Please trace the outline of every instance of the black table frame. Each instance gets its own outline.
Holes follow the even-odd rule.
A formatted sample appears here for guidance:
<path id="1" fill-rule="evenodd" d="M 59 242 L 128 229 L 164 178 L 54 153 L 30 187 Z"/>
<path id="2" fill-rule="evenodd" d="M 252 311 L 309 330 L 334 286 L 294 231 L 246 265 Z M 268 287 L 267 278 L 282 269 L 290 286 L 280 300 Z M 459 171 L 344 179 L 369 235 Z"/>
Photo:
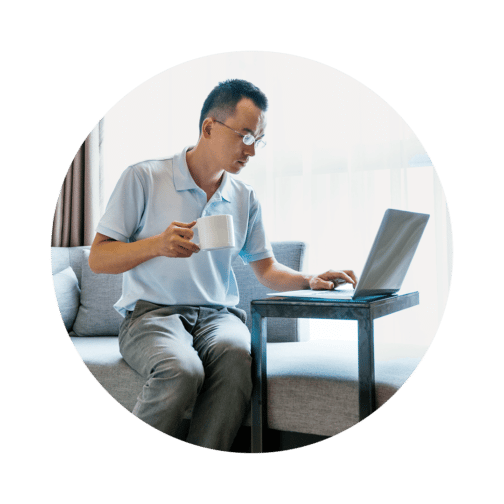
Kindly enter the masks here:
<path id="1" fill-rule="evenodd" d="M 419 304 L 419 292 L 376 299 L 359 301 L 351 300 L 340 300 L 336 301 L 295 299 L 280 296 L 251 301 L 253 376 L 254 385 L 251 404 L 252 427 L 251 432 L 251 452 L 263 452 L 263 430 L 267 423 L 267 382 L 266 367 L 267 317 L 292 318 L 310 318 L 352 320 L 358 320 L 358 366 L 359 388 L 359 422 L 375 411 L 374 333 L 373 320 Z"/>

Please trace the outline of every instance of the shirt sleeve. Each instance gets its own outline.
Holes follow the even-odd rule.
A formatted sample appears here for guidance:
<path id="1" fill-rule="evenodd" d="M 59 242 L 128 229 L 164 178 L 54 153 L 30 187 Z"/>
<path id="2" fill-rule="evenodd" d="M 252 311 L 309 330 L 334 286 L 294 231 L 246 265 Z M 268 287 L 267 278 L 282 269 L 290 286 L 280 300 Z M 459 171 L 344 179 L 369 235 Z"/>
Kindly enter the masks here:
<path id="1" fill-rule="evenodd" d="M 271 245 L 266 235 L 262 218 L 261 206 L 253 190 L 250 195 L 249 219 L 246 239 L 243 247 L 239 254 L 244 264 L 267 258 L 274 256 Z"/>
<path id="2" fill-rule="evenodd" d="M 145 205 L 145 192 L 140 179 L 133 166 L 129 166 L 122 174 L 112 194 L 108 203 L 104 214 L 97 225 L 96 231 L 113 239 L 124 242 L 135 241 L 131 238 L 138 233 L 140 227 Z"/>

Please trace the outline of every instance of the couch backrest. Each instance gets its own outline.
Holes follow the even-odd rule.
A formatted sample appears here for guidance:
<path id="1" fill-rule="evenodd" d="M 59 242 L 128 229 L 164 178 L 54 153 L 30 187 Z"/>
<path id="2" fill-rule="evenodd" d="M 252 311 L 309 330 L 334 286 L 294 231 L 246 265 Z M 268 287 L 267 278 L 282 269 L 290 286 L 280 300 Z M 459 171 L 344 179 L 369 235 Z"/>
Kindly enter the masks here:
<path id="1" fill-rule="evenodd" d="M 87 335 L 82 321 L 89 319 L 96 323 L 99 319 L 99 314 L 90 313 L 93 304 L 90 300 L 94 294 L 89 292 L 90 286 L 105 282 L 111 284 L 110 295 L 114 298 L 108 301 L 110 309 L 120 296 L 121 275 L 97 275 L 89 271 L 88 265 L 84 265 L 84 273 L 86 281 L 84 286 L 85 292 L 81 292 L 81 304 L 76 320 L 81 335 Z M 263 286 L 258 282 L 249 265 L 244 265 L 239 257 L 233 262 L 233 269 L 236 276 L 240 294 L 240 302 L 238 307 L 246 311 L 247 315 L 247 325 L 251 330 L 250 302 L 254 299 L 264 298 L 271 290 Z M 83 261 L 87 261 L 89 246 L 82 247 L 53 247 L 51 251 L 52 261 L 52 271 L 54 275 L 64 270 L 69 266 L 74 270 L 79 283 L 79 288 L 83 289 Z M 306 339 L 307 335 L 306 321 L 299 319 L 281 319 L 273 318 L 268 320 L 268 342 L 295 341 Z M 272 246 L 276 259 L 281 263 L 297 271 L 302 271 L 307 246 L 302 242 L 273 242 Z M 119 325 L 108 320 L 103 324 L 115 328 Z M 111 317 L 116 319 L 116 314 L 112 313 Z M 99 288 L 102 293 L 103 288 Z"/>
<path id="2" fill-rule="evenodd" d="M 251 331 L 251 321 L 250 304 L 253 299 L 258 299 L 265 298 L 268 293 L 275 292 L 270 289 L 262 285 L 256 278 L 250 265 L 244 265 L 239 257 L 233 262 L 233 270 L 236 276 L 239 289 L 240 299 L 238 307 L 246 311 L 247 315 L 247 326 Z M 307 319 L 267 318 L 268 342 L 296 341 L 305 340 L 308 338 Z M 272 246 L 275 257 L 278 262 L 297 271 L 301 271 L 303 267 L 306 250 L 306 244 L 302 242 L 292 241 L 287 241 L 283 242 L 273 242 Z"/>

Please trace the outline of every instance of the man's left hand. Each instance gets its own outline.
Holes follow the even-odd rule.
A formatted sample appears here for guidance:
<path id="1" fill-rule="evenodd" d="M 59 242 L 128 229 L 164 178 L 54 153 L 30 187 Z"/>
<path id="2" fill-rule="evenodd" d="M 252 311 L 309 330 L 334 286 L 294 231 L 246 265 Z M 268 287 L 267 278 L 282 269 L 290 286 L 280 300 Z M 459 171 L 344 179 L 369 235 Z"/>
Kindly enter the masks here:
<path id="1" fill-rule="evenodd" d="M 355 288 L 357 283 L 357 278 L 352 270 L 346 270 L 338 271 L 330 270 L 320 275 L 316 275 L 311 278 L 309 282 L 310 288 L 313 290 L 331 290 L 340 285 L 347 283 L 352 284 L 353 288 Z"/>

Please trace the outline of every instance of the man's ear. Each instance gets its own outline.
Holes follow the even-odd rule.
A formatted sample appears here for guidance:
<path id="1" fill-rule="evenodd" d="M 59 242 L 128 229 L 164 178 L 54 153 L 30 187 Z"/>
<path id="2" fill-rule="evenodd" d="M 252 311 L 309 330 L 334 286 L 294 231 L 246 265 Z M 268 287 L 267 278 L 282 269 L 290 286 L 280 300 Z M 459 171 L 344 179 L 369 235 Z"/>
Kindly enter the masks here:
<path id="1" fill-rule="evenodd" d="M 212 118 L 207 118 L 203 121 L 202 128 L 202 134 L 204 138 L 209 139 L 213 128 L 214 122 Z"/>

